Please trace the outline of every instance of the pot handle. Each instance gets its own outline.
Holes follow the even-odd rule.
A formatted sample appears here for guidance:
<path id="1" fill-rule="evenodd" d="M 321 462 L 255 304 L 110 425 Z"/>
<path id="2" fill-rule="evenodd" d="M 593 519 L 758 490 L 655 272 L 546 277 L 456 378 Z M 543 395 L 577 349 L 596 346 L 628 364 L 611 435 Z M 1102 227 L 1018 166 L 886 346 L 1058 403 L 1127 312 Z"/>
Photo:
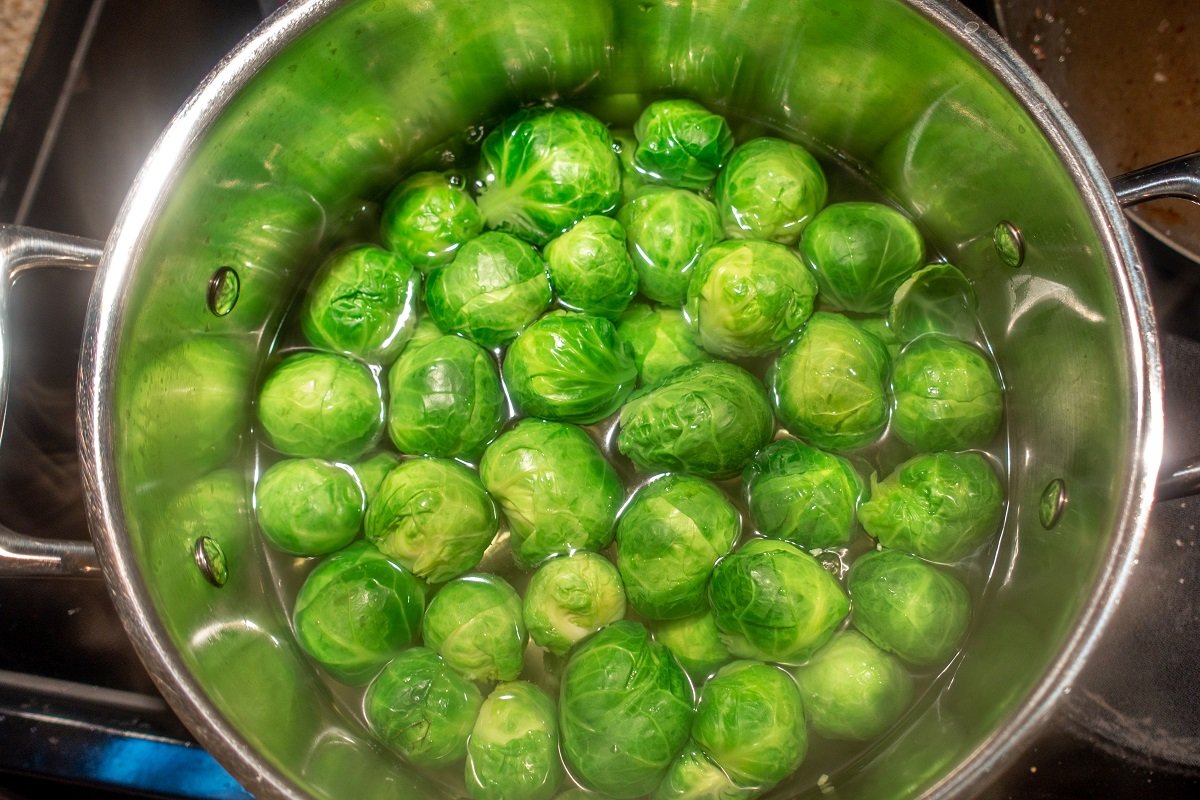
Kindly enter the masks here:
<path id="1" fill-rule="evenodd" d="M 101 256 L 101 244 L 90 240 L 18 226 L 0 225 L 0 441 L 8 396 L 8 361 L 6 327 L 10 287 L 22 273 L 40 268 L 95 269 Z M 100 567 L 91 541 L 47 540 L 24 536 L 0 524 L 0 578 L 19 576 L 100 577 Z"/>

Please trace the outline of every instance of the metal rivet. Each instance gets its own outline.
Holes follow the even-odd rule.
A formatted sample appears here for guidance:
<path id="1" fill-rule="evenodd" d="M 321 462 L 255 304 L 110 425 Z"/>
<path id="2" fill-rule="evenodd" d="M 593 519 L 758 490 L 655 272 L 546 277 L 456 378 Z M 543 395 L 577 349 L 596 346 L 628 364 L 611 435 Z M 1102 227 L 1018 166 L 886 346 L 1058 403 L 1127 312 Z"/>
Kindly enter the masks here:
<path id="1" fill-rule="evenodd" d="M 196 540 L 194 548 L 194 559 L 202 574 L 208 582 L 219 588 L 225 585 L 228 579 L 228 565 L 222 549 L 214 539 L 203 535 Z"/>
<path id="2" fill-rule="evenodd" d="M 1022 265 L 1025 255 L 1024 242 L 1020 231 L 1013 223 L 1006 221 L 1000 221 L 993 230 L 993 244 L 1002 261 L 1008 266 L 1015 269 Z"/>
<path id="3" fill-rule="evenodd" d="M 1049 530 L 1056 526 L 1060 520 L 1067 503 L 1067 494 L 1065 482 L 1060 478 L 1051 481 L 1043 491 L 1039 505 L 1039 514 L 1041 523 L 1044 528 Z"/>
<path id="4" fill-rule="evenodd" d="M 217 316 L 224 316 L 230 313 L 237 303 L 240 293 L 240 279 L 237 273 L 232 267 L 222 266 L 213 273 L 208 285 L 207 302 L 210 312 Z"/>

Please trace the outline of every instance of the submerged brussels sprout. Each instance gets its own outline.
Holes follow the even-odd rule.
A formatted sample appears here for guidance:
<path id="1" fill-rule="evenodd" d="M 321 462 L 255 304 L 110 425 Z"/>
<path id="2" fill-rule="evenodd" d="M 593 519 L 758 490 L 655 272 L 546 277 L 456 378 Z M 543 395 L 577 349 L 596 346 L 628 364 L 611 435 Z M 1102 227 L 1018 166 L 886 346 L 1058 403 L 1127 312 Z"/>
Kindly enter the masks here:
<path id="1" fill-rule="evenodd" d="M 569 555 L 552 558 L 539 567 L 530 580 L 524 598 L 524 618 L 530 636 L 534 642 L 557 655 L 565 655 L 574 644 L 593 632 L 624 617 L 626 606 L 625 591 L 618 571 L 605 557 L 592 552 L 580 551 Z"/>
<path id="2" fill-rule="evenodd" d="M 703 251 L 721 238 L 720 223 L 716 208 L 706 199 L 690 191 L 663 187 L 648 187 L 641 190 L 619 210 L 618 218 L 625 229 L 628 250 L 637 271 L 641 293 L 650 299 L 668 305 L 680 306 L 684 303 L 692 269 Z"/>
<path id="3" fill-rule="evenodd" d="M 395 454 L 390 452 L 380 452 L 370 457 L 350 465 L 363 488 L 368 508 L 374 500 L 387 474 L 401 463 L 401 459 Z"/>
<path id="4" fill-rule="evenodd" d="M 888 310 L 897 289 L 910 275 L 920 268 L 924 259 L 924 242 L 915 225 L 901 213 L 883 204 L 867 202 L 845 202 L 828 206 L 817 215 L 808 226 L 800 243 L 800 252 L 815 274 L 822 300 L 836 308 L 865 313 L 879 313 Z"/>
<path id="5" fill-rule="evenodd" d="M 469 739 L 465 777 L 466 789 L 473 800 L 548 800 L 555 795 L 563 777 L 558 748 L 557 710 L 552 699 L 536 686 L 523 681 L 499 684 L 483 703 Z"/>
<path id="6" fill-rule="evenodd" d="M 621 193 L 621 172 L 610 133 L 604 124 L 587 113 L 564 107 L 523 109 L 505 119 L 482 142 L 480 169 L 481 185 L 478 204 L 488 227 L 501 229 L 541 246 L 586 216 L 605 213 L 615 208 Z"/>
<path id="7" fill-rule="evenodd" d="M 467 242 L 449 265 L 437 269 L 429 275 L 425 294 L 426 306 L 442 331 L 462 333 L 484 347 L 492 348 L 506 344 L 550 306 L 551 288 L 541 257 L 526 243 L 505 233 L 493 232 L 483 234 Z"/>
<path id="8" fill-rule="evenodd" d="M 942 452 L 917 456 L 902 464 L 884 480 L 873 484 L 871 499 L 860 508 L 860 519 L 865 530 L 886 547 L 901 550 L 933 561 L 954 561 L 972 552 L 996 534 L 1004 511 L 1003 488 L 989 461 L 977 452 L 955 453 Z"/>
<path id="9" fill-rule="evenodd" d="M 433 649 L 452 667 L 465 676 L 477 681 L 514 680 L 520 675 L 527 636 L 523 620 L 521 599 L 514 589 L 500 577 L 489 574 L 469 574 L 450 581 L 440 589 L 430 602 L 424 618 L 424 643 Z"/>
<path id="10" fill-rule="evenodd" d="M 709 111 L 694 101 L 686 99 L 656 101 L 645 108 L 635 125 L 634 132 L 639 144 L 634 157 L 638 169 L 652 180 L 685 189 L 700 190 L 707 187 L 725 164 L 733 147 L 733 134 L 724 118 Z"/>
<path id="11" fill-rule="evenodd" d="M 739 513 L 719 490 L 704 480 L 682 475 L 667 475 L 644 486 L 637 492 L 621 517 L 616 530 L 617 562 L 630 604 L 642 615 L 651 619 L 678 618 L 704 610 L 707 606 L 706 591 L 709 577 L 717 560 L 730 552 L 740 535 L 741 522 Z"/>
<path id="12" fill-rule="evenodd" d="M 638 373 L 640 386 L 654 384 L 677 368 L 712 359 L 696 342 L 694 331 L 680 310 L 638 303 L 630 307 L 620 318 L 617 324 L 617 334 L 630 347 Z"/>
<path id="13" fill-rule="evenodd" d="M 422 272 L 427 273 L 435 267 L 449 263 L 462 245 L 482 232 L 483 218 L 477 206 L 461 184 L 448 175 L 432 172 L 422 172 L 410 176 L 392 189 L 385 202 L 382 214 L 381 237 L 387 247 L 405 258 Z"/>
<path id="14" fill-rule="evenodd" d="M 905 342 L 927 333 L 939 333 L 965 340 L 972 338 L 977 328 L 976 299 L 972 285 L 963 273 L 951 264 L 940 263 L 926 266 L 909 277 L 897 290 L 888 314 L 888 326 Z"/>
<path id="15" fill-rule="evenodd" d="M 647 184 L 648 178 L 637 169 L 634 159 L 637 148 L 637 142 L 632 132 L 626 129 L 612 131 L 614 147 L 619 159 L 621 178 L 621 202 L 628 202 L 641 188 Z"/>
<path id="16" fill-rule="evenodd" d="M 1001 387 L 989 359 L 974 346 L 945 337 L 931 335 L 921 337 L 907 346 L 896 361 L 892 382 L 895 395 L 893 426 L 898 437 L 919 451 L 954 450 L 985 446 L 999 432 L 1003 403 Z"/>
<path id="17" fill-rule="evenodd" d="M 504 380 L 514 405 L 524 415 L 552 420 L 587 424 L 603 419 L 616 411 L 635 386 L 637 372 L 632 357 L 624 343 L 618 338 L 613 324 L 603 317 L 555 310 L 529 326 L 508 349 L 503 362 Z"/>
<path id="18" fill-rule="evenodd" d="M 884 345 L 892 361 L 898 356 L 904 344 L 891 329 L 885 319 L 877 317 L 871 317 L 854 320 L 864 331 L 873 335 Z"/>
<path id="19" fill-rule="evenodd" d="M 795 244 L 808 223 L 825 204 L 828 190 L 826 178 L 815 158 L 800 145 L 779 139 L 766 137 L 745 142 L 734 151 L 715 185 L 716 203 L 725 234 L 731 238 L 763 239 L 789 245 Z"/>
<path id="20" fill-rule="evenodd" d="M 433 583 L 440 583 L 467 571 L 477 564 L 497 533 L 499 524 L 496 506 L 473 471 L 454 461 L 424 458 L 407 460 L 388 474 L 366 516 L 366 535 L 382 552 L 395 559 L 419 576 Z"/>
<path id="21" fill-rule="evenodd" d="M 685 748 L 672 764 L 670 770 L 651 796 L 651 800 L 747 800 L 761 793 L 757 787 L 740 787 L 692 741 Z"/>
<path id="22" fill-rule="evenodd" d="M 637 273 L 626 249 L 624 229 L 617 220 L 602 216 L 591 216 L 582 220 L 565 233 L 551 241 L 545 248 L 543 254 L 546 261 L 552 286 L 561 303 L 569 308 L 613 319 L 624 310 L 637 291 L 638 282 Z"/>
<path id="23" fill-rule="evenodd" d="M 275 548 L 292 555 L 307 556 L 323 555 L 341 549 L 355 539 L 362 525 L 365 500 L 363 490 L 356 477 L 349 468 L 319 459 L 288 459 L 275 463 L 262 474 L 255 488 L 255 506 L 260 529 Z"/>
<path id="24" fill-rule="evenodd" d="M 710 609 L 702 612 L 678 619 L 662 621 L 656 625 L 654 631 L 656 639 L 668 647 L 695 682 L 700 682 L 717 668 L 734 658 L 722 640 Z"/>
<path id="25" fill-rule="evenodd" d="M 615 798 L 637 798 L 654 790 L 685 743 L 692 723 L 693 691 L 686 675 L 666 648 L 652 640 L 642 624 L 619 620 L 584 641 L 573 652 L 564 671 L 560 694 L 560 725 L 563 756 L 575 775 L 596 792 Z"/>

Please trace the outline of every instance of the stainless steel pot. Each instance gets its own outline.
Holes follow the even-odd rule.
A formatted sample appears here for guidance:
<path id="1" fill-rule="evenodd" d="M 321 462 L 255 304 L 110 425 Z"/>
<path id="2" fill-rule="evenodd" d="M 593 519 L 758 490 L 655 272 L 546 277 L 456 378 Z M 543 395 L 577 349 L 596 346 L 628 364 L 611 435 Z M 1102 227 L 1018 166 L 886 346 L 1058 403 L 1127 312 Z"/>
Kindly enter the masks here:
<path id="1" fill-rule="evenodd" d="M 91 521 L 98 559 L 135 646 L 166 698 L 203 744 L 256 796 L 368 798 L 443 794 L 436 781 L 414 774 L 374 745 L 344 698 L 320 680 L 291 639 L 284 603 L 298 564 L 269 554 L 255 535 L 250 507 L 250 412 L 259 371 L 283 316 L 322 252 L 353 234 L 361 209 L 415 163 L 451 163 L 455 150 L 443 143 L 516 104 L 545 99 L 584 103 L 618 119 L 657 95 L 684 95 L 819 144 L 861 168 L 911 212 L 933 244 L 972 277 L 981 298 L 982 322 L 1007 382 L 1011 502 L 987 595 L 978 605 L 966 652 L 934 692 L 924 698 L 898 734 L 828 777 L 821 790 L 843 798 L 960 796 L 980 787 L 1024 743 L 1070 686 L 1123 588 L 1147 520 L 1161 451 L 1161 372 L 1147 291 L 1117 194 L 1059 104 L 995 33 L 957 5 L 903 0 L 518 0 L 502 4 L 449 0 L 315 0 L 294 3 L 266 22 L 219 65 L 173 120 L 141 170 L 103 252 L 90 307 L 79 385 L 79 424 Z M 88 247 L 7 229 L 0 250 L 18 253 L 7 273 L 49 260 L 87 261 Z M 35 543 L 0 530 L 9 568 L 61 569 L 63 554 L 89 564 L 86 549 Z M 1153 178 L 1129 181 L 1127 196 L 1164 190 Z M 1172 191 L 1195 191 L 1195 164 L 1190 184 L 1171 171 Z M 817 788 L 784 785 L 787 796 Z"/>

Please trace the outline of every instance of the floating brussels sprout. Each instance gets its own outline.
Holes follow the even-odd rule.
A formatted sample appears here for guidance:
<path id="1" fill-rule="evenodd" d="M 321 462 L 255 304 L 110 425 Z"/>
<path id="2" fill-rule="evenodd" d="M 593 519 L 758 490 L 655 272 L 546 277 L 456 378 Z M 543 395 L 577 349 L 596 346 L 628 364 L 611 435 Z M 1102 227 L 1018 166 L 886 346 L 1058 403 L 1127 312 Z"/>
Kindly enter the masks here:
<path id="1" fill-rule="evenodd" d="M 989 359 L 974 346 L 942 336 L 926 335 L 910 343 L 896 361 L 892 382 L 895 395 L 893 426 L 898 437 L 919 451 L 954 450 L 985 446 L 996 435 L 1000 426 L 1003 403 L 1001 387 Z"/>
<path id="2" fill-rule="evenodd" d="M 952 265 L 941 263 L 926 266 L 909 277 L 897 290 L 888 314 L 888 326 L 905 342 L 927 333 L 939 333 L 965 340 L 970 339 L 975 333 L 977 325 L 975 293 L 970 282 L 962 272 Z"/>
<path id="3" fill-rule="evenodd" d="M 656 625 L 654 631 L 656 639 L 668 647 L 695 682 L 701 682 L 717 668 L 734 658 L 723 642 L 710 610 L 706 610 L 700 613 L 678 619 L 662 621 Z"/>
<path id="4" fill-rule="evenodd" d="M 670 770 L 651 796 L 651 800 L 747 800 L 762 793 L 757 787 L 740 787 L 692 741 L 685 748 L 672 764 Z"/>
<path id="5" fill-rule="evenodd" d="M 541 565 L 530 580 L 524 598 L 524 618 L 529 634 L 535 643 L 560 656 L 565 655 L 574 644 L 593 632 L 624 617 L 626 606 L 625 592 L 619 573 L 610 561 L 595 552 L 579 551 L 570 555 L 555 557 Z"/>
<path id="6" fill-rule="evenodd" d="M 465 676 L 475 681 L 514 680 L 520 675 L 527 636 L 523 620 L 521 598 L 513 588 L 500 577 L 489 574 L 469 574 L 450 581 L 440 589 L 430 602 L 424 618 L 424 643 L 433 649 L 452 667 Z"/>
<path id="7" fill-rule="evenodd" d="M 459 181 L 448 175 L 432 172 L 422 172 L 410 176 L 395 187 L 388 196 L 382 212 L 381 236 L 386 246 L 406 259 L 424 274 L 436 267 L 449 263 L 462 245 L 482 232 L 483 222 L 479 209 Z"/>
<path id="8" fill-rule="evenodd" d="M 764 137 L 745 142 L 734 151 L 715 185 L 716 203 L 725 234 L 731 238 L 763 239 L 789 245 L 795 244 L 808 223 L 825 204 L 828 190 L 826 178 L 820 166 L 810 153 L 800 145 L 774 138 Z"/>
<path id="9" fill-rule="evenodd" d="M 654 384 L 677 368 L 704 361 L 710 360 L 710 356 L 697 344 L 693 329 L 680 310 L 638 303 L 631 306 L 620 318 L 617 324 L 617 335 L 630 347 L 638 373 L 640 386 Z"/>
<path id="10" fill-rule="evenodd" d="M 483 703 L 469 739 L 465 778 L 467 791 L 473 800 L 548 800 L 555 795 L 563 777 L 558 748 L 557 711 L 553 700 L 533 684 L 522 682 L 500 683 Z"/>
<path id="11" fill-rule="evenodd" d="M 260 528 L 270 543 L 276 548 L 291 555 L 314 556 L 333 552 L 349 544 L 358 534 L 362 524 L 365 502 L 363 490 L 356 477 L 349 468 L 319 459 L 288 459 L 275 463 L 262 474 L 255 488 L 255 506 Z"/>
<path id="12" fill-rule="evenodd" d="M 352 470 L 357 477 L 363 489 L 368 507 L 374 500 L 387 474 L 401 463 L 401 459 L 395 454 L 390 452 L 380 452 L 368 458 L 351 465 Z"/>
<path id="13" fill-rule="evenodd" d="M 883 343 L 892 361 L 899 355 L 904 343 L 890 327 L 885 319 L 878 317 L 869 317 L 855 320 L 863 330 L 873 335 Z"/>
<path id="14" fill-rule="evenodd" d="M 582 220 L 565 233 L 551 241 L 543 250 L 552 286 L 561 303 L 569 308 L 613 319 L 624 310 L 637 291 L 638 282 L 637 273 L 626 248 L 624 230 L 616 220 L 603 216 L 590 216 Z"/>
<path id="15" fill-rule="evenodd" d="M 619 210 L 618 218 L 625 230 L 628 250 L 638 273 L 640 292 L 651 300 L 668 305 L 681 306 L 685 301 L 691 271 L 703 251 L 721 238 L 720 221 L 716 209 L 710 201 L 690 191 L 653 186 L 642 189 Z"/>
<path id="16" fill-rule="evenodd" d="M 733 134 L 724 118 L 709 111 L 695 101 L 684 99 L 656 101 L 645 108 L 635 125 L 634 132 L 639 144 L 634 157 L 638 169 L 652 180 L 685 189 L 700 190 L 707 187 L 725 164 L 733 147 Z"/>

